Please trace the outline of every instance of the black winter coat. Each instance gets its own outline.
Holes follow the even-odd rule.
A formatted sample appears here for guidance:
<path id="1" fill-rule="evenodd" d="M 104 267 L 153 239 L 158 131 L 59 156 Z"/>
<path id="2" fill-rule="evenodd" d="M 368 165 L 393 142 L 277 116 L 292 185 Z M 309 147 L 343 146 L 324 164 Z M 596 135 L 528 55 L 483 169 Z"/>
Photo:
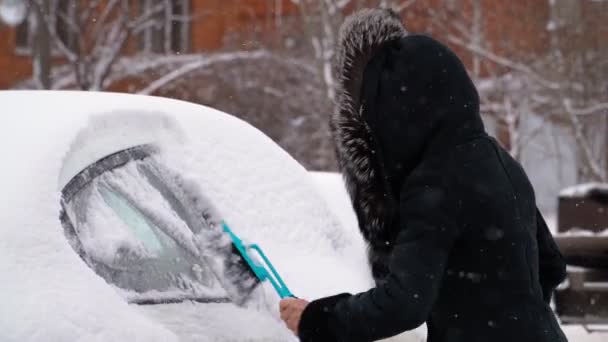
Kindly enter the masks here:
<path id="1" fill-rule="evenodd" d="M 535 203 L 534 191 L 522 167 L 485 132 L 479 113 L 479 99 L 475 88 L 460 60 L 446 47 L 427 36 L 406 34 L 397 16 L 387 10 L 367 10 L 350 17 L 343 26 L 336 68 L 340 82 L 338 109 L 331 122 L 339 161 L 363 235 L 369 246 L 369 257 L 376 283 L 376 288 L 356 295 L 344 294 L 312 301 L 305 310 L 299 327 L 300 341 L 371 341 L 389 337 L 427 323 L 429 342 L 561 342 L 566 340 L 548 303 L 555 288 L 565 278 L 565 264 Z"/>

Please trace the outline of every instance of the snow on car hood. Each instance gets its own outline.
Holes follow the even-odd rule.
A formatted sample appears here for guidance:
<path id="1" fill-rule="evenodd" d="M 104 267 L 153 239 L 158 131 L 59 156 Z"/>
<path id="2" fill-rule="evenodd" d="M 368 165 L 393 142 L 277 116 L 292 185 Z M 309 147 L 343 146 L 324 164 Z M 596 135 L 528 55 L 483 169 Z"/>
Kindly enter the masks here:
<path id="1" fill-rule="evenodd" d="M 261 245 L 293 292 L 299 297 L 312 299 L 338 292 L 367 290 L 373 283 L 363 266 L 366 262 L 361 241 L 346 233 L 315 190 L 306 171 L 285 152 L 259 131 L 239 119 L 209 108 L 176 100 L 112 93 L 40 91 L 0 91 L 3 112 L 0 117 L 1 175 L 0 180 L 3 202 L 0 212 L 0 281 L 3 285 L 0 295 L 0 340 L 5 341 L 98 341 L 171 341 L 181 339 L 168 325 L 163 325 L 152 315 L 141 314 L 144 310 L 130 305 L 88 267 L 69 246 L 58 218 L 60 207 L 60 189 L 75 174 L 92 162 L 112 152 L 150 141 L 161 146 L 161 158 L 167 165 L 198 185 L 221 213 L 236 233 L 244 239 Z M 271 307 L 276 304 L 277 297 L 269 290 L 266 296 Z M 214 327 L 202 325 L 207 330 L 210 337 Z M 284 334 L 284 329 L 277 323 L 277 333 Z M 227 322 L 236 319 L 227 314 Z"/>

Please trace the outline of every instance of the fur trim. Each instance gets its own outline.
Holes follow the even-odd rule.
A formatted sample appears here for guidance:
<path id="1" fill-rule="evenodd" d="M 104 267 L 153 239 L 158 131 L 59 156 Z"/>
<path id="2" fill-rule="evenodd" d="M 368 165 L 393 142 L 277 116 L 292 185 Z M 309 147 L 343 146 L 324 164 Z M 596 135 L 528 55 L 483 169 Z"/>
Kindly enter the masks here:
<path id="1" fill-rule="evenodd" d="M 366 9 L 349 16 L 341 27 L 334 69 L 337 81 L 336 97 L 337 103 L 336 110 L 330 121 L 330 126 L 334 141 L 339 164 L 358 219 L 360 229 L 365 239 L 372 245 L 384 245 L 386 241 L 386 220 L 391 209 L 379 161 L 374 157 L 375 149 L 370 128 L 363 118 L 360 97 L 362 79 L 365 68 L 377 49 L 386 42 L 405 37 L 407 33 L 396 13 L 391 10 L 381 9 Z"/>

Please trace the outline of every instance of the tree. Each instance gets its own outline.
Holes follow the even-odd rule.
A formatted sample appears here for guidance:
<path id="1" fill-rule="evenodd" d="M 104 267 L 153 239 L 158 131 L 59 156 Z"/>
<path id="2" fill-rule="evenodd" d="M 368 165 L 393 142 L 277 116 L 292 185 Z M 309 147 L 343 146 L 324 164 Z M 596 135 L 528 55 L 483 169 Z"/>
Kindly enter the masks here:
<path id="1" fill-rule="evenodd" d="M 528 56 L 523 56 L 505 40 L 503 50 L 499 53 L 495 51 L 492 40 L 486 35 L 486 25 L 488 19 L 483 11 L 487 10 L 481 0 L 441 0 L 434 6 L 429 6 L 426 10 L 431 19 L 429 31 L 435 33 L 443 40 L 459 51 L 469 63 L 469 72 L 473 80 L 477 85 L 481 99 L 481 114 L 495 121 L 497 128 L 496 137 L 515 159 L 520 159 L 525 145 L 531 141 L 539 130 L 535 130 L 530 134 L 524 134 L 524 130 L 521 124 L 527 115 L 535 114 L 537 107 L 525 97 L 531 92 L 530 76 L 534 76 L 532 70 L 523 62 Z"/>
<path id="2" fill-rule="evenodd" d="M 29 29 L 33 36 L 31 49 L 34 56 L 34 77 L 43 88 L 52 88 L 57 81 L 50 72 L 51 56 L 59 56 L 71 66 L 71 72 L 77 88 L 84 90 L 102 90 L 108 86 L 107 80 L 116 61 L 122 56 L 129 53 L 129 44 L 134 43 L 130 50 L 149 52 L 158 52 L 144 45 L 143 35 L 153 30 L 152 34 L 170 35 L 175 22 L 184 22 L 190 19 L 174 12 L 176 4 L 181 1 L 151 0 L 146 2 L 127 0 L 93 0 L 89 1 L 69 0 L 26 0 L 29 11 Z M 163 52 L 171 50 L 170 39 L 157 39 Z"/>
<path id="3" fill-rule="evenodd" d="M 313 169 L 333 170 L 337 168 L 329 130 L 328 119 L 335 100 L 335 85 L 334 72 L 332 68 L 335 50 L 339 37 L 339 29 L 346 16 L 356 10 L 365 7 L 391 7 L 400 13 L 413 4 L 417 0 L 287 0 L 297 7 L 298 19 L 291 23 L 294 27 L 288 28 L 286 21 L 277 19 L 276 26 L 279 31 L 290 32 L 307 46 L 297 52 L 302 63 L 309 64 L 317 80 L 313 83 L 320 86 L 320 91 L 313 92 L 320 96 L 309 109 L 308 116 L 304 121 L 302 117 L 293 122 L 305 122 L 298 129 L 306 132 L 296 139 L 293 135 L 289 136 L 289 151 L 297 151 L 295 155 L 305 155 L 311 159 L 303 161 L 306 166 L 310 165 Z M 274 13 L 279 17 L 285 5 L 282 0 L 276 0 Z M 307 144 L 308 139 L 314 141 L 314 146 Z M 294 104 L 302 104 L 296 100 Z M 301 56 L 302 51 L 308 52 Z M 311 83 L 310 78 L 305 81 Z"/>
<path id="4" fill-rule="evenodd" d="M 547 125 L 540 125 L 532 129 L 521 125 L 529 115 L 541 117 L 544 122 L 556 125 L 568 125 L 576 142 L 579 156 L 579 181 L 593 180 L 606 181 L 608 166 L 605 147 L 608 143 L 608 126 L 606 121 L 608 78 L 608 64 L 602 56 L 606 56 L 606 44 L 597 41 L 603 35 L 596 32 L 602 21 L 602 16 L 587 16 L 580 15 L 583 2 L 561 1 L 552 1 L 550 21 L 546 26 L 551 36 L 551 48 L 546 51 L 532 51 L 524 55 L 514 45 L 503 46 L 500 52 L 495 51 L 496 42 L 488 41 L 484 34 L 484 23 L 488 20 L 484 16 L 482 2 L 478 0 L 443 0 L 440 5 L 428 8 L 434 26 L 439 28 L 439 36 L 455 47 L 464 49 L 472 55 L 470 72 L 479 89 L 482 100 L 482 112 L 496 120 L 498 127 L 497 135 L 502 143 L 516 159 L 521 158 L 522 152 L 536 135 L 547 129 Z M 538 13 L 527 13 L 527 20 L 539 22 L 545 13 L 538 11 Z M 599 9 L 594 13 L 607 13 Z M 540 36 L 543 32 L 532 32 Z M 601 7 L 606 4 L 594 4 Z M 460 8 L 453 8 L 457 3 Z M 565 15 L 569 20 L 562 20 Z"/>
<path id="5" fill-rule="evenodd" d="M 323 85 L 328 103 L 332 102 L 334 83 L 331 67 L 339 26 L 346 15 L 362 6 L 382 6 L 395 8 L 405 16 L 406 27 L 412 27 L 412 16 L 428 18 L 417 23 L 416 31 L 429 32 L 448 44 L 463 56 L 470 68 L 469 72 L 478 86 L 482 102 L 482 114 L 497 123 L 497 136 L 501 142 L 516 159 L 520 159 L 530 143 L 540 134 L 548 134 L 551 125 L 569 127 L 576 142 L 580 158 L 578 165 L 580 181 L 591 180 L 606 180 L 607 169 L 608 119 L 606 113 L 608 73 L 606 43 L 597 40 L 608 35 L 596 32 L 606 18 L 599 14 L 607 12 L 601 9 L 587 12 L 599 13 L 595 16 L 578 15 L 566 23 L 553 18 L 546 23 L 547 7 L 540 3 L 503 5 L 499 10 L 504 11 L 517 8 L 520 23 L 526 23 L 528 30 L 512 35 L 510 39 L 498 41 L 486 33 L 488 23 L 492 22 L 493 7 L 488 7 L 490 3 L 478 0 L 373 1 L 290 0 L 298 7 L 306 39 L 310 43 L 313 53 L 312 59 Z M 540 37 L 546 34 L 545 27 L 553 33 L 551 49 L 525 49 L 520 46 L 522 35 L 529 34 Z M 576 6 L 606 6 L 606 2 L 594 2 L 590 5 L 579 2 L 557 0 L 550 2 L 554 6 L 571 6 L 560 11 L 566 15 L 578 12 Z M 558 149 L 560 137 L 556 137 L 553 148 L 546 147 L 547 155 Z M 540 119 L 542 123 L 530 128 L 531 118 Z M 541 37 L 535 44 L 543 44 Z"/>
<path id="6" fill-rule="evenodd" d="M 571 127 L 572 133 L 577 143 L 578 156 L 577 173 L 580 182 L 589 181 L 608 182 L 608 62 L 605 57 L 608 53 L 608 45 L 605 37 L 608 33 L 603 24 L 608 18 L 608 4 L 604 2 L 575 2 L 559 0 L 551 3 L 551 16 L 549 25 L 551 34 L 551 45 L 544 71 L 547 76 L 552 78 L 560 85 L 556 88 L 545 91 L 545 96 L 549 98 L 554 111 L 560 115 Z M 589 16 L 584 13 L 594 13 L 597 15 Z"/>
<path id="7" fill-rule="evenodd" d="M 390 7 L 401 13 L 416 2 L 416 0 L 289 0 L 298 7 L 305 37 L 309 41 L 312 48 L 315 64 L 318 69 L 323 81 L 325 91 L 328 101 L 333 101 L 335 97 L 335 82 L 332 67 L 332 62 L 335 55 L 335 47 L 338 41 L 339 29 L 341 24 L 346 16 L 356 10 L 365 7 Z"/>

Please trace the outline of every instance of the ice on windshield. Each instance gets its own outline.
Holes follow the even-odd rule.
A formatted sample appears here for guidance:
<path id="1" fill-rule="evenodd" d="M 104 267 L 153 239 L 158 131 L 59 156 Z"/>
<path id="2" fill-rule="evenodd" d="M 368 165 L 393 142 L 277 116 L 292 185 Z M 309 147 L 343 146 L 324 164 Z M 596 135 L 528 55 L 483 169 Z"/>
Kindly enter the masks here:
<path id="1" fill-rule="evenodd" d="M 121 167 L 104 173 L 93 180 L 76 194 L 67 207 L 87 260 L 93 269 L 107 281 L 120 289 L 127 299 L 138 302 L 195 299 L 223 298 L 225 292 L 211 270 L 203 261 L 196 246 L 193 230 L 189 227 L 184 213 L 180 213 L 176 198 L 169 195 L 169 188 L 160 186 L 164 175 L 158 175 L 159 170 L 150 167 L 151 159 L 132 161 Z M 152 180 L 150 175 L 157 175 Z"/>
<path id="2" fill-rule="evenodd" d="M 159 188 L 162 184 L 152 184 L 149 173 L 154 171 L 147 167 L 147 161 L 138 161 L 130 163 L 118 169 L 106 173 L 100 177 L 103 184 L 122 196 L 135 208 L 144 215 L 149 220 L 169 234 L 172 238 L 176 240 L 190 252 L 198 255 L 198 250 L 194 242 L 194 235 L 192 230 L 185 221 L 185 217 L 176 211 L 176 206 L 171 204 L 167 198 L 166 194 L 163 194 Z"/>
<path id="3" fill-rule="evenodd" d="M 147 252 L 152 254 L 153 257 L 157 257 L 163 252 L 173 251 L 177 248 L 174 241 L 164 233 L 160 229 L 149 222 L 144 215 L 128 203 L 128 201 L 116 193 L 102 186 L 99 190 L 105 202 L 117 215 L 125 224 L 124 226 L 128 228 L 138 241 L 142 242 Z"/>

